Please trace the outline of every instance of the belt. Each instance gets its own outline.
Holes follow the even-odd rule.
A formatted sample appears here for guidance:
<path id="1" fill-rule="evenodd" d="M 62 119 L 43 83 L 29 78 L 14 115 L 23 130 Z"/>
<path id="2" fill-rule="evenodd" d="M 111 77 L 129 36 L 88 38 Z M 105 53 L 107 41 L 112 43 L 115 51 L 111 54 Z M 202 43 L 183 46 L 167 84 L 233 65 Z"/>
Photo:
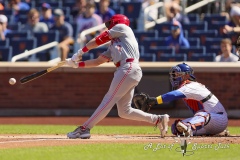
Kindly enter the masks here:
<path id="1" fill-rule="evenodd" d="M 209 100 L 213 95 L 211 92 L 207 97 L 201 100 L 202 104 L 203 103 Z"/>
<path id="2" fill-rule="evenodd" d="M 130 62 L 139 62 L 133 58 L 127 58 L 129 59 L 122 60 L 115 63 L 113 64 L 117 67 L 118 67 L 125 63 Z"/>

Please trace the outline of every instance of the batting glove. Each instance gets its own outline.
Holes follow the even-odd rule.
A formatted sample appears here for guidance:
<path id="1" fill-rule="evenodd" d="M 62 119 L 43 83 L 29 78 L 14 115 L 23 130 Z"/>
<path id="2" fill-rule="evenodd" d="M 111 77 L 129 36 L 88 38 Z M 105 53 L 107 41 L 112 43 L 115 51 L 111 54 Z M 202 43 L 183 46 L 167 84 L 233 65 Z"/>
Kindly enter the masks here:
<path id="1" fill-rule="evenodd" d="M 66 65 L 67 65 L 73 68 L 78 68 L 78 62 L 75 62 L 71 60 L 73 59 L 69 58 L 64 61 L 66 61 Z"/>
<path id="2" fill-rule="evenodd" d="M 76 53 L 72 56 L 71 60 L 75 62 L 78 62 L 82 60 L 82 55 L 85 53 L 81 50 L 83 49 L 80 49 L 76 52 L 78 53 Z"/>

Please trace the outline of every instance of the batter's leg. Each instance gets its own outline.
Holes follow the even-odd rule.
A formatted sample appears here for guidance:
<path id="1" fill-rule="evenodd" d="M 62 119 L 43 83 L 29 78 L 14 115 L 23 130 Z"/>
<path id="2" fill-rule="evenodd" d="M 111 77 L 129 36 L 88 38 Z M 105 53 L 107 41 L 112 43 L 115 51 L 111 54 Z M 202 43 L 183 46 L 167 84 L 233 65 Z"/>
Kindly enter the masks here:
<path id="1" fill-rule="evenodd" d="M 131 89 L 138 84 L 142 76 L 142 72 L 137 67 L 137 65 L 135 68 L 135 64 L 130 63 L 126 63 L 123 67 L 118 69 L 114 74 L 114 77 L 107 93 L 101 103 L 93 114 L 83 125 L 85 127 L 90 129 L 94 126 L 100 121 L 104 118 L 105 118 L 115 104 Z"/>
<path id="2" fill-rule="evenodd" d="M 132 108 L 131 105 L 132 100 L 134 93 L 134 87 L 132 87 L 117 103 L 118 115 L 122 118 L 134 120 L 141 121 L 149 122 L 150 123 L 155 124 L 159 117 L 157 116 L 159 115 L 151 114 L 147 113 L 142 111 L 142 110 Z"/>
<path id="3" fill-rule="evenodd" d="M 70 138 L 82 138 L 85 134 L 84 130 L 90 131 L 90 129 L 94 126 L 107 115 L 114 105 L 116 103 L 128 92 L 134 88 L 139 82 L 142 76 L 142 73 L 140 68 L 138 65 L 130 63 L 126 63 L 122 68 L 120 68 L 114 73 L 114 77 L 107 93 L 101 103 L 91 117 L 80 127 L 74 131 L 67 134 L 69 135 L 66 135 Z M 159 115 L 159 117 L 156 123 L 157 124 L 161 125 L 161 127 L 159 128 L 167 129 L 166 125 L 168 121 L 168 117 Z M 90 132 L 89 132 L 85 135 L 89 135 L 88 137 L 90 138 Z"/>
<path id="4" fill-rule="evenodd" d="M 132 98 L 134 93 L 134 88 L 133 86 L 117 103 L 118 113 L 120 117 L 127 119 L 142 121 L 148 122 L 154 124 L 159 128 L 161 135 L 161 137 L 165 137 L 166 134 L 168 130 L 169 115 L 165 114 L 163 115 L 159 115 L 151 114 L 144 112 L 141 110 L 132 108 L 131 105 Z"/>

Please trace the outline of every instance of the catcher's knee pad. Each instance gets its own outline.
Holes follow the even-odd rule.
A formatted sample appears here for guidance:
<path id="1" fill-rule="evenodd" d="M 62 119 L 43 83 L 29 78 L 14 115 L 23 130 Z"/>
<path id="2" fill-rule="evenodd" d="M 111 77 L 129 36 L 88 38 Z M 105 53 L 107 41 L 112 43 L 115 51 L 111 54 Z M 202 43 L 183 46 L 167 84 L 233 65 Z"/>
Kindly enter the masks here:
<path id="1" fill-rule="evenodd" d="M 208 124 L 211 118 L 210 114 L 206 112 L 197 112 L 194 116 L 194 117 L 197 116 L 203 117 L 205 119 L 204 124 L 204 126 Z"/>

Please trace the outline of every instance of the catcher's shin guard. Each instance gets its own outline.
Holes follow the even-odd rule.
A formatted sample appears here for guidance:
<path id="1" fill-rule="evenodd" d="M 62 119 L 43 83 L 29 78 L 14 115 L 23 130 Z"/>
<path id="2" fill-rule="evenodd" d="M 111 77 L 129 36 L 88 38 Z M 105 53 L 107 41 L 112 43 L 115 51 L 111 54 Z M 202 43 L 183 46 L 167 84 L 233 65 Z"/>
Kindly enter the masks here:
<path id="1" fill-rule="evenodd" d="M 180 121 L 182 120 L 176 120 L 174 124 L 172 124 L 171 128 L 172 134 L 177 135 L 189 136 L 193 136 L 193 134 L 192 129 L 190 124 L 184 123 Z"/>

